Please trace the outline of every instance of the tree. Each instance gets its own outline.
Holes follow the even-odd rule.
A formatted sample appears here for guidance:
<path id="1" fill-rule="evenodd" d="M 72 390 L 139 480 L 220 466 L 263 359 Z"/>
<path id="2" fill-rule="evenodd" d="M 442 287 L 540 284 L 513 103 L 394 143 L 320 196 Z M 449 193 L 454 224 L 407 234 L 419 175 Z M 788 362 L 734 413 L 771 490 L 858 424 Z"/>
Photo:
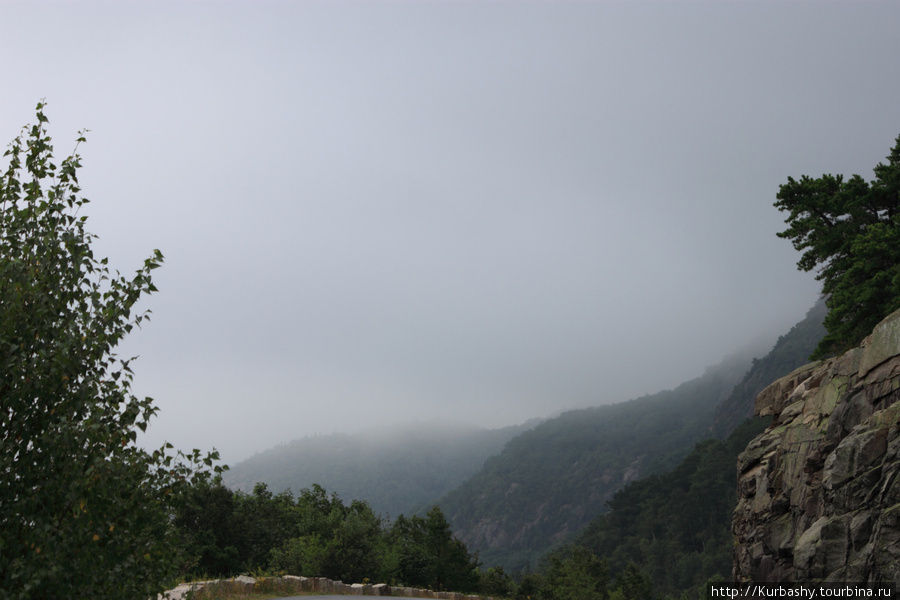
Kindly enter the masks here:
<path id="1" fill-rule="evenodd" d="M 555 600 L 606 600 L 608 596 L 609 572 L 606 562 L 587 549 L 580 546 L 570 546 L 557 553 L 552 554 L 549 559 L 550 563 L 546 575 L 546 595 Z"/>
<path id="2" fill-rule="evenodd" d="M 392 542 L 395 546 L 399 555 L 397 578 L 406 585 L 425 587 L 437 590 L 450 590 L 462 592 L 477 591 L 480 581 L 478 554 L 471 555 L 463 542 L 453 537 L 449 524 L 440 508 L 435 505 L 424 519 L 417 516 L 407 518 L 401 515 L 395 522 L 391 530 Z"/>
<path id="3" fill-rule="evenodd" d="M 875 180 L 868 184 L 860 175 L 854 175 L 845 181 L 844 176 L 827 174 L 815 179 L 804 175 L 798 180 L 788 177 L 788 183 L 781 185 L 774 207 L 790 214 L 785 221 L 790 227 L 776 235 L 791 240 L 794 248 L 803 253 L 797 265 L 800 270 L 809 271 L 818 268 L 817 279 L 823 281 L 822 289 L 829 311 L 824 323 L 828 332 L 811 357 L 817 359 L 841 352 L 858 344 L 881 319 L 900 307 L 900 136 L 885 163 L 880 163 L 874 168 Z"/>
<path id="4" fill-rule="evenodd" d="M 237 526 L 236 516 L 238 501 L 235 492 L 224 486 L 220 475 L 213 480 L 201 483 L 192 487 L 174 515 L 173 522 L 180 531 L 183 539 L 183 547 L 187 549 L 189 561 L 182 570 L 185 575 L 195 575 L 227 577 L 240 572 L 242 566 L 239 548 L 243 547 L 241 536 L 242 530 Z"/>
<path id="5" fill-rule="evenodd" d="M 424 523 L 424 547 L 427 555 L 431 560 L 432 586 L 439 590 L 450 590 L 463 592 L 476 591 L 480 578 L 478 572 L 479 563 L 477 555 L 471 555 L 463 542 L 453 536 L 449 524 L 440 508 L 436 505 L 427 513 Z"/>
<path id="6" fill-rule="evenodd" d="M 148 315 L 131 311 L 142 296 L 156 291 L 150 272 L 162 263 L 162 255 L 156 250 L 131 279 L 109 272 L 106 259 L 96 260 L 91 250 L 92 235 L 85 230 L 86 217 L 77 214 L 89 201 L 79 196 L 77 173 L 82 161 L 76 152 L 55 166 L 41 102 L 37 106 L 37 124 L 25 128 L 4 153 L 10 162 L 0 178 L 0 588 L 5 598 L 148 598 L 163 590 L 177 574 L 182 559 L 172 519 L 173 509 L 192 484 L 208 477 L 218 454 L 170 454 L 171 445 L 150 453 L 136 446 L 137 429 L 145 430 L 156 410 L 150 398 L 138 399 L 130 393 L 132 374 L 129 360 L 119 359 L 113 352 L 119 342 Z"/>
<path id="7" fill-rule="evenodd" d="M 618 574 L 616 578 L 614 589 L 610 595 L 610 600 L 650 600 L 654 597 L 653 590 L 653 583 L 650 577 L 644 572 L 640 568 L 636 563 L 630 562 L 624 571 Z"/>
<path id="8" fill-rule="evenodd" d="M 270 551 L 270 568 L 308 576 L 320 576 L 350 582 L 383 577 L 382 566 L 386 550 L 385 533 L 382 521 L 365 501 L 354 500 L 347 506 L 334 494 L 329 498 L 321 486 L 314 484 L 313 488 L 302 491 L 293 510 L 296 520 L 294 535 Z"/>
<path id="9" fill-rule="evenodd" d="M 294 508 L 294 498 L 289 489 L 276 494 L 270 491 L 265 483 L 257 483 L 251 495 L 238 494 L 235 514 L 236 528 L 241 531 L 238 545 L 239 555 L 243 568 L 252 570 L 265 568 L 269 560 L 269 554 L 272 549 L 278 547 L 295 534 L 297 520 Z"/>
<path id="10" fill-rule="evenodd" d="M 517 592 L 515 583 L 510 575 L 506 573 L 501 566 L 496 566 L 480 572 L 480 582 L 479 589 L 480 593 L 496 597 L 510 598 Z"/>

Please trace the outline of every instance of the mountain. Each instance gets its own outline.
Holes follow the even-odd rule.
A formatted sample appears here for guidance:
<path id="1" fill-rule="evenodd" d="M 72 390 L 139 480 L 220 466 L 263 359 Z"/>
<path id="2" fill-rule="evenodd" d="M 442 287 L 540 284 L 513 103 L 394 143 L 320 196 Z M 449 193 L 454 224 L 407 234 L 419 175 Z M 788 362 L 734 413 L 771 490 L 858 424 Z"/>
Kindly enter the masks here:
<path id="1" fill-rule="evenodd" d="M 655 596 L 671 598 L 691 597 L 711 579 L 728 580 L 731 574 L 733 546 L 731 531 L 732 513 L 735 507 L 737 474 L 734 465 L 749 441 L 762 432 L 770 420 L 759 417 L 747 420 L 732 432 L 726 440 L 708 439 L 698 443 L 690 454 L 673 470 L 636 481 L 617 492 L 609 503 L 609 511 L 597 517 L 571 542 L 605 559 L 611 573 L 618 575 L 627 571 L 629 564 L 636 564 L 652 579 Z"/>
<path id="2" fill-rule="evenodd" d="M 500 454 L 489 459 L 481 470 L 438 501 L 457 536 L 471 549 L 477 550 L 483 563 L 517 571 L 535 565 L 550 548 L 577 533 L 606 508 L 607 501 L 626 484 L 648 474 L 664 472 L 676 466 L 709 431 L 716 408 L 743 377 L 751 363 L 752 352 L 748 351 L 707 369 L 705 374 L 673 389 L 619 404 L 569 411 L 511 439 Z"/>
<path id="3" fill-rule="evenodd" d="M 716 436 L 724 439 L 742 422 L 753 415 L 754 400 L 761 391 L 772 382 L 808 362 L 808 358 L 816 348 L 826 332 L 823 322 L 828 310 L 822 298 L 807 313 L 804 319 L 791 328 L 789 332 L 779 337 L 771 351 L 761 359 L 754 359 L 750 370 L 728 397 L 716 410 L 713 431 Z"/>
<path id="4" fill-rule="evenodd" d="M 422 423 L 405 425 L 386 432 L 366 432 L 355 434 L 336 434 L 305 437 L 270 449 L 234 465 L 225 474 L 223 483 L 230 488 L 250 492 L 257 482 L 264 482 L 274 493 L 289 489 L 296 491 L 318 484 L 346 500 L 366 500 L 376 513 L 394 517 L 400 514 L 411 514 L 461 483 L 480 468 L 487 458 L 498 453 L 510 439 L 536 425 L 539 421 L 533 420 L 520 425 L 496 429 L 486 429 L 442 423 Z"/>
<path id="5" fill-rule="evenodd" d="M 669 598 L 695 597 L 710 579 L 729 580 L 732 568 L 732 514 L 737 503 L 735 463 L 749 442 L 766 428 L 771 421 L 769 417 L 751 417 L 755 398 L 770 382 L 787 375 L 795 385 L 813 365 L 796 370 L 797 365 L 803 365 L 824 334 L 822 322 L 826 310 L 821 300 L 788 332 L 780 337 L 767 355 L 752 360 L 752 366 L 715 411 L 716 419 L 710 428 L 720 439 L 704 439 L 672 470 L 650 475 L 631 482 L 616 493 L 608 503 L 607 511 L 599 515 L 565 546 L 555 549 L 541 564 L 562 560 L 576 548 L 589 552 L 607 565 L 611 576 L 618 578 L 635 569 L 652 582 L 654 597 Z"/>
<path id="6" fill-rule="evenodd" d="M 484 565 L 500 565 L 509 570 L 536 568 L 546 552 L 569 541 L 606 510 L 616 491 L 649 475 L 666 484 L 665 474 L 675 469 L 689 478 L 696 468 L 710 474 L 712 467 L 695 463 L 710 460 L 721 467 L 723 446 L 734 452 L 734 441 L 712 444 L 712 434 L 724 439 L 751 409 L 753 397 L 763 386 L 804 362 L 821 337 L 824 307 L 820 302 L 767 352 L 748 350 L 707 369 L 704 375 L 672 389 L 619 404 L 570 411 L 547 420 L 499 430 L 423 425 L 394 430 L 383 434 L 338 434 L 305 438 L 269 450 L 234 466 L 226 475 L 226 485 L 248 491 L 260 480 L 275 491 L 305 488 L 317 483 L 347 499 L 366 499 L 377 512 L 393 516 L 413 513 L 424 514 L 429 506 L 439 504 L 457 536 L 479 554 Z M 734 475 L 733 462 L 715 477 L 718 485 Z M 706 440 L 701 459 L 691 458 L 701 440 Z M 716 540 L 728 538 L 727 522 L 715 536 Z"/>

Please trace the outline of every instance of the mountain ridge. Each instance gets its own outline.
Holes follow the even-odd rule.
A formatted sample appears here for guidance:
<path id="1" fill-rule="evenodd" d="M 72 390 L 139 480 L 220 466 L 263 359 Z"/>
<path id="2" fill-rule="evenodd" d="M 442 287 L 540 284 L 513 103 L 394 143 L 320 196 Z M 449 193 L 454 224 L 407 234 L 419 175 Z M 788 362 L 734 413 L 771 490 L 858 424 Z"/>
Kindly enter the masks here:
<path id="1" fill-rule="evenodd" d="M 445 427 L 426 423 L 357 434 L 338 434 L 301 438 L 266 451 L 236 465 L 226 476 L 226 486 L 249 491 L 258 479 L 277 491 L 288 488 L 296 490 L 317 483 L 345 498 L 367 500 L 375 511 L 392 516 L 424 513 L 433 505 L 441 506 L 458 538 L 479 553 L 484 565 L 499 565 L 510 571 L 530 569 L 551 549 L 565 543 L 606 510 L 613 495 L 627 485 L 651 474 L 661 474 L 676 468 L 698 442 L 715 434 L 724 438 L 732 426 L 727 422 L 747 410 L 745 397 L 760 381 L 798 361 L 802 365 L 815 343 L 817 327 L 822 328 L 816 305 L 788 332 L 765 350 L 756 347 L 734 354 L 677 387 L 620 403 L 569 410 L 552 417 L 498 430 L 480 430 L 458 426 L 450 433 L 438 434 Z M 374 448 L 377 436 L 392 443 L 392 450 Z M 259 468 L 266 460 L 275 458 L 278 467 Z M 298 462 L 307 465 L 304 477 L 297 477 Z"/>
<path id="2" fill-rule="evenodd" d="M 302 437 L 268 449 L 234 465 L 223 477 L 224 484 L 232 489 L 250 492 L 257 482 L 265 482 L 275 493 L 288 489 L 296 491 L 318 484 L 348 500 L 365 500 L 375 512 L 389 517 L 416 512 L 478 470 L 489 456 L 497 453 L 514 436 L 534 426 L 540 420 L 534 419 L 517 425 L 493 429 L 485 429 L 467 425 L 430 422 L 414 422 L 383 430 L 351 434 L 339 433 Z"/>
<path id="3" fill-rule="evenodd" d="M 456 535 L 471 548 L 478 551 L 485 564 L 498 564 L 509 570 L 528 570 L 550 549 L 575 534 L 605 509 L 606 503 L 622 486 L 647 474 L 666 471 L 677 465 L 698 440 L 708 436 L 715 409 L 747 372 L 754 352 L 750 350 L 730 356 L 701 375 L 674 388 L 621 403 L 571 411 L 542 423 L 511 440 L 500 454 L 487 460 L 480 471 L 436 502 L 447 516 Z"/>

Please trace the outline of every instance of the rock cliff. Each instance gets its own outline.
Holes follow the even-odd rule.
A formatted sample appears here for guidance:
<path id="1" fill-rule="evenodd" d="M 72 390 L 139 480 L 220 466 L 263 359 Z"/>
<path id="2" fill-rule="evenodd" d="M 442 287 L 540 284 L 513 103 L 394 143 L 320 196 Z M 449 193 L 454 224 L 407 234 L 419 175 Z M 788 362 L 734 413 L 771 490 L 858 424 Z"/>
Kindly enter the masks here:
<path id="1" fill-rule="evenodd" d="M 735 539 L 733 575 L 734 581 L 779 582 L 835 581 L 879 583 L 900 583 L 900 401 L 900 310 L 882 321 L 858 348 L 823 362 L 809 364 L 772 383 L 756 397 L 755 413 L 774 416 L 769 428 L 749 444 L 738 460 L 738 503 L 732 520 Z"/>

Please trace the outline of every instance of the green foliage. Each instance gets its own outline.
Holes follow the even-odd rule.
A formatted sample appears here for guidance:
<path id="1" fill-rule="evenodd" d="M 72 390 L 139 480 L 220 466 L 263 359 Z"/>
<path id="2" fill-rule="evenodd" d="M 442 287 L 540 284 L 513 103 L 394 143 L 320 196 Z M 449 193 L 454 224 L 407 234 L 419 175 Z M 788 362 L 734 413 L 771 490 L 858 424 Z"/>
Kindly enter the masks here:
<path id="1" fill-rule="evenodd" d="M 615 578 L 611 578 L 607 561 L 583 546 L 574 545 L 559 550 L 548 557 L 544 574 L 525 574 L 514 594 L 516 599 L 553 600 L 652 600 L 656 597 L 653 583 L 648 574 L 632 561 Z"/>
<path id="2" fill-rule="evenodd" d="M 766 419 L 755 419 L 744 422 L 725 442 L 713 439 L 703 441 L 672 471 L 636 481 L 617 493 L 609 504 L 609 511 L 595 519 L 573 542 L 604 559 L 616 577 L 616 588 L 621 593 L 610 598 L 644 598 L 651 581 L 660 595 L 677 598 L 684 592 L 690 593 L 713 576 L 730 576 L 732 556 L 731 519 L 736 500 L 736 475 L 734 466 L 738 455 L 752 438 L 765 429 Z"/>
<path id="3" fill-rule="evenodd" d="M 451 590 L 464 592 L 477 591 L 480 583 L 478 557 L 470 554 L 464 543 L 452 536 L 449 524 L 440 508 L 436 506 L 430 510 L 425 518 L 414 516 L 408 519 L 401 515 L 394 524 L 391 531 L 393 542 L 398 548 L 398 568 L 396 576 L 403 584 L 416 587 L 428 587 L 438 590 Z"/>
<path id="4" fill-rule="evenodd" d="M 190 559 L 182 566 L 185 572 L 199 572 L 209 576 L 221 576 L 240 571 L 241 561 L 238 548 L 243 531 L 238 530 L 235 518 L 237 500 L 233 492 L 222 485 L 221 476 L 211 481 L 205 481 L 192 487 L 187 493 L 183 502 L 176 513 L 174 523 L 181 533 L 183 547 Z"/>
<path id="5" fill-rule="evenodd" d="M 182 545 L 190 559 L 184 566 L 184 575 L 190 578 L 226 577 L 267 567 L 270 549 L 285 542 L 294 531 L 291 513 L 294 499 L 287 494 L 275 496 L 263 485 L 256 487 L 252 494 L 236 493 L 223 485 L 221 478 L 217 478 L 194 487 L 186 494 L 186 498 L 175 513 L 173 521 L 180 533 Z"/>
<path id="6" fill-rule="evenodd" d="M 479 590 L 481 594 L 504 598 L 508 598 L 514 596 L 517 590 L 515 582 L 511 576 L 505 572 L 501 566 L 496 566 L 480 572 L 480 579 Z"/>
<path id="7" fill-rule="evenodd" d="M 737 455 L 764 426 L 764 420 L 747 420 L 726 441 L 708 440 L 702 442 L 671 472 L 638 480 L 616 494 L 610 504 L 610 511 L 596 518 L 572 543 L 549 554 L 543 561 L 543 573 L 522 575 L 515 598 L 541 600 L 597 599 L 602 600 L 645 600 L 695 597 L 709 579 L 726 579 L 731 569 L 731 516 L 736 498 L 734 465 Z"/>
<path id="8" fill-rule="evenodd" d="M 870 184 L 857 174 L 845 180 L 843 176 L 827 174 L 815 179 L 804 175 L 798 181 L 791 178 L 780 187 L 775 207 L 790 214 L 785 222 L 790 226 L 777 236 L 791 240 L 794 248 L 802 253 L 797 267 L 804 271 L 818 269 L 817 279 L 821 280 L 829 311 L 824 323 L 828 332 L 811 358 L 823 358 L 856 346 L 881 319 L 900 307 L 900 136 L 885 163 L 880 163 L 873 169 L 876 177 Z"/>
<path id="9" fill-rule="evenodd" d="M 608 596 L 609 571 L 606 563 L 588 550 L 579 546 L 572 546 L 550 557 L 550 563 L 547 569 L 541 596 L 555 600 L 606 600 Z"/>
<path id="10" fill-rule="evenodd" d="M 546 579 L 542 573 L 535 573 L 530 571 L 522 574 L 518 582 L 514 597 L 518 600 L 538 600 L 544 595 L 543 592 L 547 587 Z"/>
<path id="11" fill-rule="evenodd" d="M 150 398 L 138 399 L 130 393 L 132 374 L 129 360 L 120 360 L 112 351 L 147 314 L 132 312 L 139 298 L 156 291 L 150 273 L 162 263 L 162 255 L 156 250 L 131 279 L 109 272 L 106 259 L 96 260 L 91 250 L 92 235 L 85 230 L 86 217 L 77 214 L 89 201 L 80 197 L 77 172 L 82 162 L 77 152 L 55 165 L 42 102 L 37 107 L 37 124 L 26 129 L 5 151 L 10 164 L 0 179 L 0 586 L 6 598 L 147 598 L 162 590 L 178 572 L 182 561 L 170 515 L 192 484 L 205 480 L 217 454 L 170 455 L 171 445 L 150 454 L 136 446 L 136 429 L 145 430 L 156 410 Z"/>
<path id="12" fill-rule="evenodd" d="M 616 578 L 614 587 L 610 595 L 610 600 L 648 600 L 654 598 L 654 585 L 649 575 L 640 569 L 636 563 L 630 562 L 626 567 L 626 569 L 618 574 Z"/>
<path id="13" fill-rule="evenodd" d="M 229 490 L 218 479 L 192 488 L 189 501 L 182 505 L 174 518 L 192 558 L 189 575 L 231 576 L 258 569 L 297 575 L 324 577 L 347 582 L 381 581 L 440 590 L 478 591 L 480 583 L 477 557 L 471 555 L 463 543 L 453 537 L 446 519 L 438 507 L 434 507 L 425 518 L 400 516 L 390 528 L 365 502 L 355 500 L 346 505 L 336 494 L 329 495 L 319 484 L 304 490 L 295 498 L 289 490 L 274 495 L 265 484 L 257 484 L 252 494 Z"/>
<path id="14" fill-rule="evenodd" d="M 324 489 L 317 485 L 311 490 L 303 490 L 294 508 L 297 525 L 296 534 L 280 547 L 272 549 L 270 564 L 272 569 L 295 573 L 311 574 L 349 582 L 358 582 L 364 579 L 382 579 L 384 575 L 382 566 L 386 548 L 386 539 L 383 522 L 365 502 L 356 500 L 345 506 L 335 494 L 328 498 Z"/>
<path id="15" fill-rule="evenodd" d="M 296 534 L 296 514 L 293 495 L 288 491 L 274 494 L 263 484 L 258 484 L 254 489 L 252 494 L 238 494 L 234 517 L 235 529 L 239 531 L 238 548 L 243 568 L 250 570 L 268 567 L 270 550 L 278 547 Z"/>

